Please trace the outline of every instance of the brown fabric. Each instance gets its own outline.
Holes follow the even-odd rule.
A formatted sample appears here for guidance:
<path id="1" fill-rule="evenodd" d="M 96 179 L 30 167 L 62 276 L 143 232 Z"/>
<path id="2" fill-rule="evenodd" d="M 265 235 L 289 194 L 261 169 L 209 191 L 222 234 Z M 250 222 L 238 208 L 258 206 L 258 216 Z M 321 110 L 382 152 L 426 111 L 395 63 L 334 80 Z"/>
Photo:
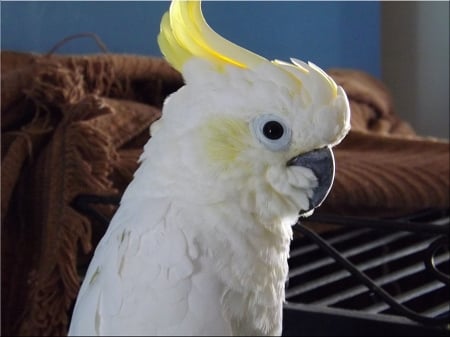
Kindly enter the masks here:
<path id="1" fill-rule="evenodd" d="M 445 209 L 449 207 L 449 144 L 442 141 L 429 140 L 417 138 L 395 138 L 377 134 L 369 134 L 357 131 L 351 131 L 341 144 L 335 149 L 336 169 L 336 179 L 329 196 L 318 212 L 352 215 L 381 216 L 398 216 L 412 213 L 429 208 L 440 208 Z"/>
<path id="2" fill-rule="evenodd" d="M 3 51 L 2 60 L 2 127 L 2 330 L 4 335 L 65 335 L 82 274 L 98 241 L 106 228 L 93 217 L 80 214 L 72 205 L 76 197 L 83 194 L 106 196 L 120 195 L 131 179 L 143 144 L 149 139 L 148 126 L 160 116 L 163 99 L 183 84 L 181 76 L 162 60 L 128 55 L 56 56 L 49 57 Z M 334 69 L 328 72 L 347 90 L 352 110 L 352 131 L 335 150 L 337 170 L 335 185 L 329 197 L 318 211 L 351 214 L 368 214 L 385 215 L 407 213 L 426 207 L 449 208 L 449 142 L 422 138 L 416 135 L 410 126 L 394 114 L 390 94 L 379 81 L 360 71 Z M 97 206 L 108 220 L 114 211 L 113 206 Z"/>
<path id="3" fill-rule="evenodd" d="M 400 119 L 394 112 L 392 98 L 389 92 L 383 83 L 368 74 L 358 70 L 340 69 L 329 69 L 328 74 L 339 84 L 344 88 L 349 99 L 352 115 L 351 117 L 352 131 L 365 131 L 385 135 L 408 136 L 416 135 L 414 131 L 408 123 Z"/>
<path id="4" fill-rule="evenodd" d="M 393 102 L 389 92 L 380 81 L 361 71 L 344 69 L 332 69 L 327 72 L 344 88 L 348 96 L 352 113 L 351 122 L 351 130 L 343 142 L 335 148 L 336 168 L 336 179 L 330 194 L 318 212 L 327 212 L 350 215 L 394 216 L 407 214 L 428 208 L 449 208 L 449 140 L 439 140 L 430 137 L 426 138 L 418 136 L 409 124 L 398 117 L 393 110 Z"/>
<path id="5" fill-rule="evenodd" d="M 70 311 L 79 288 L 78 268 L 87 265 L 94 248 L 105 229 L 100 223 L 76 212 L 71 205 L 75 197 L 82 194 L 103 195 L 116 195 L 121 193 L 135 171 L 137 159 L 148 136 L 148 126 L 161 115 L 160 108 L 165 97 L 183 84 L 181 76 L 161 60 L 134 56 L 106 55 L 67 57 L 48 57 L 10 52 L 2 52 L 2 209 L 2 331 L 4 335 L 66 335 Z M 110 206 L 101 209 L 109 218 L 113 210 Z"/>

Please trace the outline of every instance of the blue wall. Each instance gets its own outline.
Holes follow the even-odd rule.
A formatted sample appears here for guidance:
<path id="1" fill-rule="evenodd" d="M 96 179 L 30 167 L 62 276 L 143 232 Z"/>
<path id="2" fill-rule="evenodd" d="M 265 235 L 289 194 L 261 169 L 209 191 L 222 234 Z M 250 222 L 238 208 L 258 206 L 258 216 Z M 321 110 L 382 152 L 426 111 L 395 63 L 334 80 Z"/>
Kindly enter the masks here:
<path id="1" fill-rule="evenodd" d="M 380 3 L 376 1 L 326 1 L 208 1 L 203 3 L 203 10 L 208 23 L 220 34 L 242 46 L 270 59 L 288 60 L 290 56 L 313 62 L 325 69 L 332 67 L 343 67 L 360 69 L 380 77 Z M 39 1 L 21 2 L 1 2 L 1 50 L 47 52 L 59 41 L 69 35 L 84 32 L 94 32 L 101 38 L 111 52 L 160 56 L 156 41 L 161 15 L 169 8 L 169 1 L 99 1 L 87 1 L 67 2 Z M 59 53 L 92 53 L 100 51 L 93 41 L 85 38 L 69 42 L 60 49 Z"/>

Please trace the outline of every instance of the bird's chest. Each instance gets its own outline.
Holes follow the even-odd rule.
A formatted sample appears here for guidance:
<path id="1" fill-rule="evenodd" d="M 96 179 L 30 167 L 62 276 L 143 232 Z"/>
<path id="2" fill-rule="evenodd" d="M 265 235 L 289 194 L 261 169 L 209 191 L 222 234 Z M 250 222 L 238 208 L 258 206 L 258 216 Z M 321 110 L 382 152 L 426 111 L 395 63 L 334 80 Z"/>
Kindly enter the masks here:
<path id="1" fill-rule="evenodd" d="M 238 290 L 227 290 L 222 298 L 222 305 L 226 316 L 228 317 L 233 335 L 280 335 L 282 324 L 282 308 L 284 296 L 284 288 L 277 291 L 274 289 L 278 286 L 269 285 L 265 288 L 261 288 L 256 285 L 253 289 L 242 292 Z"/>
<path id="2" fill-rule="evenodd" d="M 287 275 L 287 261 L 276 264 L 270 264 L 266 262 L 254 260 L 252 265 L 247 265 L 241 262 L 241 269 L 230 269 L 224 284 L 220 304 L 221 302 L 222 311 L 227 321 L 229 321 L 233 335 L 277 335 L 281 334 L 282 317 L 282 307 L 285 295 L 285 282 Z"/>

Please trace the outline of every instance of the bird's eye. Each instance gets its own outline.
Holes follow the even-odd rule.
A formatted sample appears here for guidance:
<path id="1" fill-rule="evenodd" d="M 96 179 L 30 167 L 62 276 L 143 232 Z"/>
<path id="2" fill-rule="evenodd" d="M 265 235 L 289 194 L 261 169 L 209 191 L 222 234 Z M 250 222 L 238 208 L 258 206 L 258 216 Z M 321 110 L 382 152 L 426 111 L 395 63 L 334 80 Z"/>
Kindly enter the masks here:
<path id="1" fill-rule="evenodd" d="M 291 139 L 291 130 L 282 119 L 278 116 L 271 114 L 265 114 L 258 117 L 252 120 L 251 125 L 252 132 L 256 139 L 266 147 L 270 150 L 275 151 L 279 151 L 284 150 L 289 147 Z"/>
<path id="2" fill-rule="evenodd" d="M 263 129 L 263 133 L 266 138 L 273 140 L 279 139 L 283 136 L 284 132 L 284 128 L 282 124 L 277 121 L 271 120 L 264 124 Z"/>

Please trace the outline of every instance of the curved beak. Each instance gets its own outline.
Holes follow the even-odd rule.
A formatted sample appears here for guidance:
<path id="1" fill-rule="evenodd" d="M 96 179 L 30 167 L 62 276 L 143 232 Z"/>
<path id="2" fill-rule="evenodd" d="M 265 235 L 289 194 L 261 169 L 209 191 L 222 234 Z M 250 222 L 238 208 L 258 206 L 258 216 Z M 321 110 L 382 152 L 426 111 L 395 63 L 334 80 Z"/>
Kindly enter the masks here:
<path id="1" fill-rule="evenodd" d="M 318 180 L 318 186 L 313 190 L 313 195 L 310 199 L 310 208 L 302 213 L 306 213 L 321 205 L 327 196 L 330 190 L 334 180 L 335 168 L 334 156 L 331 148 L 327 146 L 327 147 L 315 150 L 302 154 L 291 159 L 287 163 L 288 166 L 302 166 L 311 169 Z"/>

